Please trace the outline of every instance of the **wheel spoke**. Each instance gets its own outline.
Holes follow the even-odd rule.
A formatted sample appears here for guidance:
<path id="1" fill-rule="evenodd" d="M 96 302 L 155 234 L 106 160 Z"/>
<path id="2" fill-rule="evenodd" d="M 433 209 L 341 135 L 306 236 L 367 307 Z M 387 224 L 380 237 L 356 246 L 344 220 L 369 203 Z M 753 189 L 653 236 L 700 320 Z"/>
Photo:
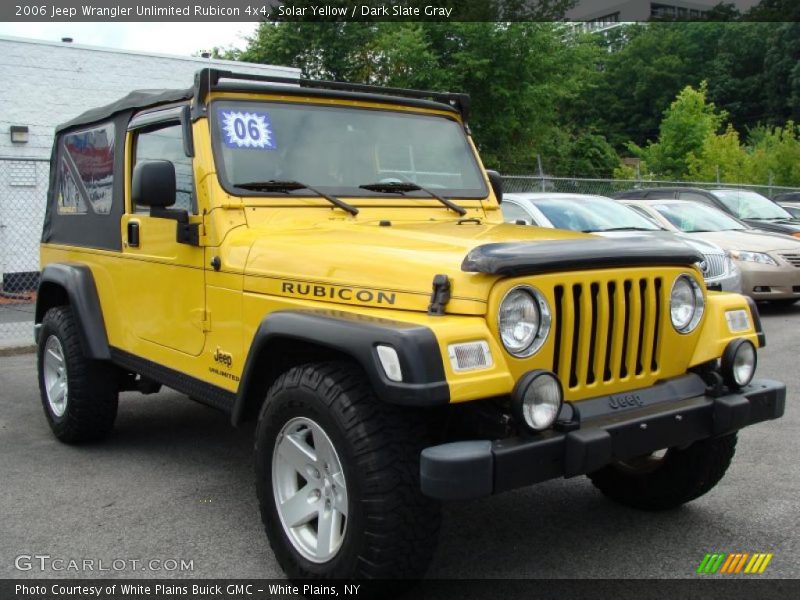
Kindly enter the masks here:
<path id="1" fill-rule="evenodd" d="M 282 458 L 298 472 L 305 477 L 307 472 L 307 465 L 316 463 L 317 459 L 315 451 L 311 448 L 296 434 L 285 435 L 279 446 L 279 453 Z"/>
<path id="2" fill-rule="evenodd" d="M 55 397 L 53 398 L 53 402 L 57 404 L 61 404 L 66 394 L 66 386 L 62 383 L 57 382 L 58 384 L 58 388 L 56 391 Z"/>
<path id="3" fill-rule="evenodd" d="M 335 546 L 338 540 L 340 523 L 335 510 L 320 510 L 318 521 L 317 542 L 317 555 L 321 558 L 329 555 Z"/>
<path id="4" fill-rule="evenodd" d="M 315 451 L 316 459 L 321 462 L 330 463 L 332 459 L 331 447 L 326 435 L 323 431 L 317 428 L 313 428 L 311 431 Z"/>
<path id="5" fill-rule="evenodd" d="M 279 509 L 286 523 L 290 527 L 296 527 L 309 522 L 318 514 L 319 508 L 319 500 L 315 500 L 310 497 L 310 493 L 312 489 L 310 485 L 306 485 L 290 498 L 281 504 Z"/>
<path id="6" fill-rule="evenodd" d="M 53 401 L 57 401 L 57 399 L 60 399 L 60 394 L 63 393 L 63 387 L 62 383 L 58 378 L 54 378 L 48 389 L 48 397 Z"/>
<path id="7" fill-rule="evenodd" d="M 55 350 L 51 348 L 47 350 L 48 354 L 60 364 L 63 364 L 63 357 Z"/>
<path id="8" fill-rule="evenodd" d="M 335 490 L 333 500 L 333 507 L 344 516 L 346 517 L 348 513 L 348 496 L 343 473 L 340 472 L 333 475 L 332 478 L 335 486 Z"/>

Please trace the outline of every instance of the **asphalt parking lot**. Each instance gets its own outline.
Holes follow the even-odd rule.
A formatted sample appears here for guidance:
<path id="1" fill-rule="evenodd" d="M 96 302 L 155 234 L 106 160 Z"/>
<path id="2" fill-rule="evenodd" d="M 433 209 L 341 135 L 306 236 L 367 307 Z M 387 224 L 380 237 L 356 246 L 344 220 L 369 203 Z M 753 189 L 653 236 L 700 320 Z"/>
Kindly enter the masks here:
<path id="1" fill-rule="evenodd" d="M 115 433 L 102 444 L 79 447 L 62 445 L 51 436 L 39 403 L 33 355 L 0 356 L 0 577 L 143 577 L 250 578 L 283 577 L 262 531 L 254 490 L 252 457 L 253 427 L 232 429 L 224 416 L 169 390 L 151 397 L 123 394 Z M 800 577 L 800 469 L 797 462 L 800 455 L 800 369 L 797 362 L 800 306 L 789 309 L 761 309 L 768 345 L 760 354 L 758 376 L 783 380 L 789 388 L 786 414 L 782 420 L 756 425 L 741 432 L 735 460 L 726 477 L 710 494 L 674 512 L 645 513 L 617 506 L 598 493 L 585 477 L 558 480 L 488 499 L 447 505 L 439 550 L 430 574 L 437 578 L 657 578 L 692 577 L 706 552 L 769 552 L 775 554 L 764 576 L 788 578 Z M 146 571 L 129 569 L 101 573 L 40 570 L 34 561 L 32 570 L 20 571 L 14 566 L 19 555 L 49 555 L 53 558 L 102 561 L 127 560 L 192 561 L 192 570 Z"/>

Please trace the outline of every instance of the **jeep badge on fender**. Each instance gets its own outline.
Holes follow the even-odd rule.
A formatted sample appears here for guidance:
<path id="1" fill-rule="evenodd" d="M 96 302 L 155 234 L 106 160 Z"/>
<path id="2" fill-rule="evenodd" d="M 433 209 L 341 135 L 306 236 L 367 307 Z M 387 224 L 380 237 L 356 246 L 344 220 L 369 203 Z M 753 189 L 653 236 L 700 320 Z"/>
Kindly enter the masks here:
<path id="1" fill-rule="evenodd" d="M 468 131 L 469 99 L 466 95 L 305 80 L 289 85 L 282 79 L 203 68 L 189 89 L 136 91 L 104 107 L 94 108 L 57 128 L 41 248 L 42 272 L 36 307 L 39 385 L 44 413 L 55 436 L 67 444 L 105 437 L 114 425 L 120 392 L 170 387 L 223 412 L 234 425 L 255 420 L 256 489 L 261 519 L 278 562 L 291 579 L 418 578 L 424 574 L 435 551 L 443 501 L 487 496 L 557 477 L 588 475 L 601 492 L 626 506 L 667 510 L 709 492 L 726 473 L 740 428 L 782 416 L 786 388 L 779 382 L 753 379 L 764 338 L 756 306 L 740 295 L 706 290 L 696 250 L 678 241 L 611 240 L 580 233 L 502 223 L 502 178 L 484 168 Z"/>

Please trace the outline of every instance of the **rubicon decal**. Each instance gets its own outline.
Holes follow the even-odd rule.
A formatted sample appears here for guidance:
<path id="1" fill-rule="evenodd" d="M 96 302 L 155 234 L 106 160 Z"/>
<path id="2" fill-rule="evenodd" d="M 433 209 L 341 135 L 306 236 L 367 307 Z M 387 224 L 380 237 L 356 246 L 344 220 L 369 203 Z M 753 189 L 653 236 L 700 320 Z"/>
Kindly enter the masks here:
<path id="1" fill-rule="evenodd" d="M 396 301 L 396 293 L 365 288 L 356 288 L 294 282 L 282 282 L 282 293 L 298 296 L 304 296 L 337 301 L 356 302 L 367 304 L 377 304 L 394 305 Z"/>
<path id="2" fill-rule="evenodd" d="M 760 574 L 764 573 L 768 565 L 773 557 L 773 553 L 754 553 L 744 552 L 742 553 L 707 553 L 702 560 L 697 569 L 697 574 Z"/>

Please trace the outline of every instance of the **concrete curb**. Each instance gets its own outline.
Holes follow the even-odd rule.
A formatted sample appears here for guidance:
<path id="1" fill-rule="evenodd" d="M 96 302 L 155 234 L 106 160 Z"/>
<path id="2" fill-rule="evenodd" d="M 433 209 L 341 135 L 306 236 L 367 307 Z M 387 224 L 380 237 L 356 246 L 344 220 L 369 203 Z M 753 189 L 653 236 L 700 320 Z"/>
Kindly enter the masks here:
<path id="1" fill-rule="evenodd" d="M 23 345 L 25 346 L 20 346 L 0 347 L 0 357 L 5 356 L 10 356 L 23 354 L 36 353 L 36 345 Z"/>

